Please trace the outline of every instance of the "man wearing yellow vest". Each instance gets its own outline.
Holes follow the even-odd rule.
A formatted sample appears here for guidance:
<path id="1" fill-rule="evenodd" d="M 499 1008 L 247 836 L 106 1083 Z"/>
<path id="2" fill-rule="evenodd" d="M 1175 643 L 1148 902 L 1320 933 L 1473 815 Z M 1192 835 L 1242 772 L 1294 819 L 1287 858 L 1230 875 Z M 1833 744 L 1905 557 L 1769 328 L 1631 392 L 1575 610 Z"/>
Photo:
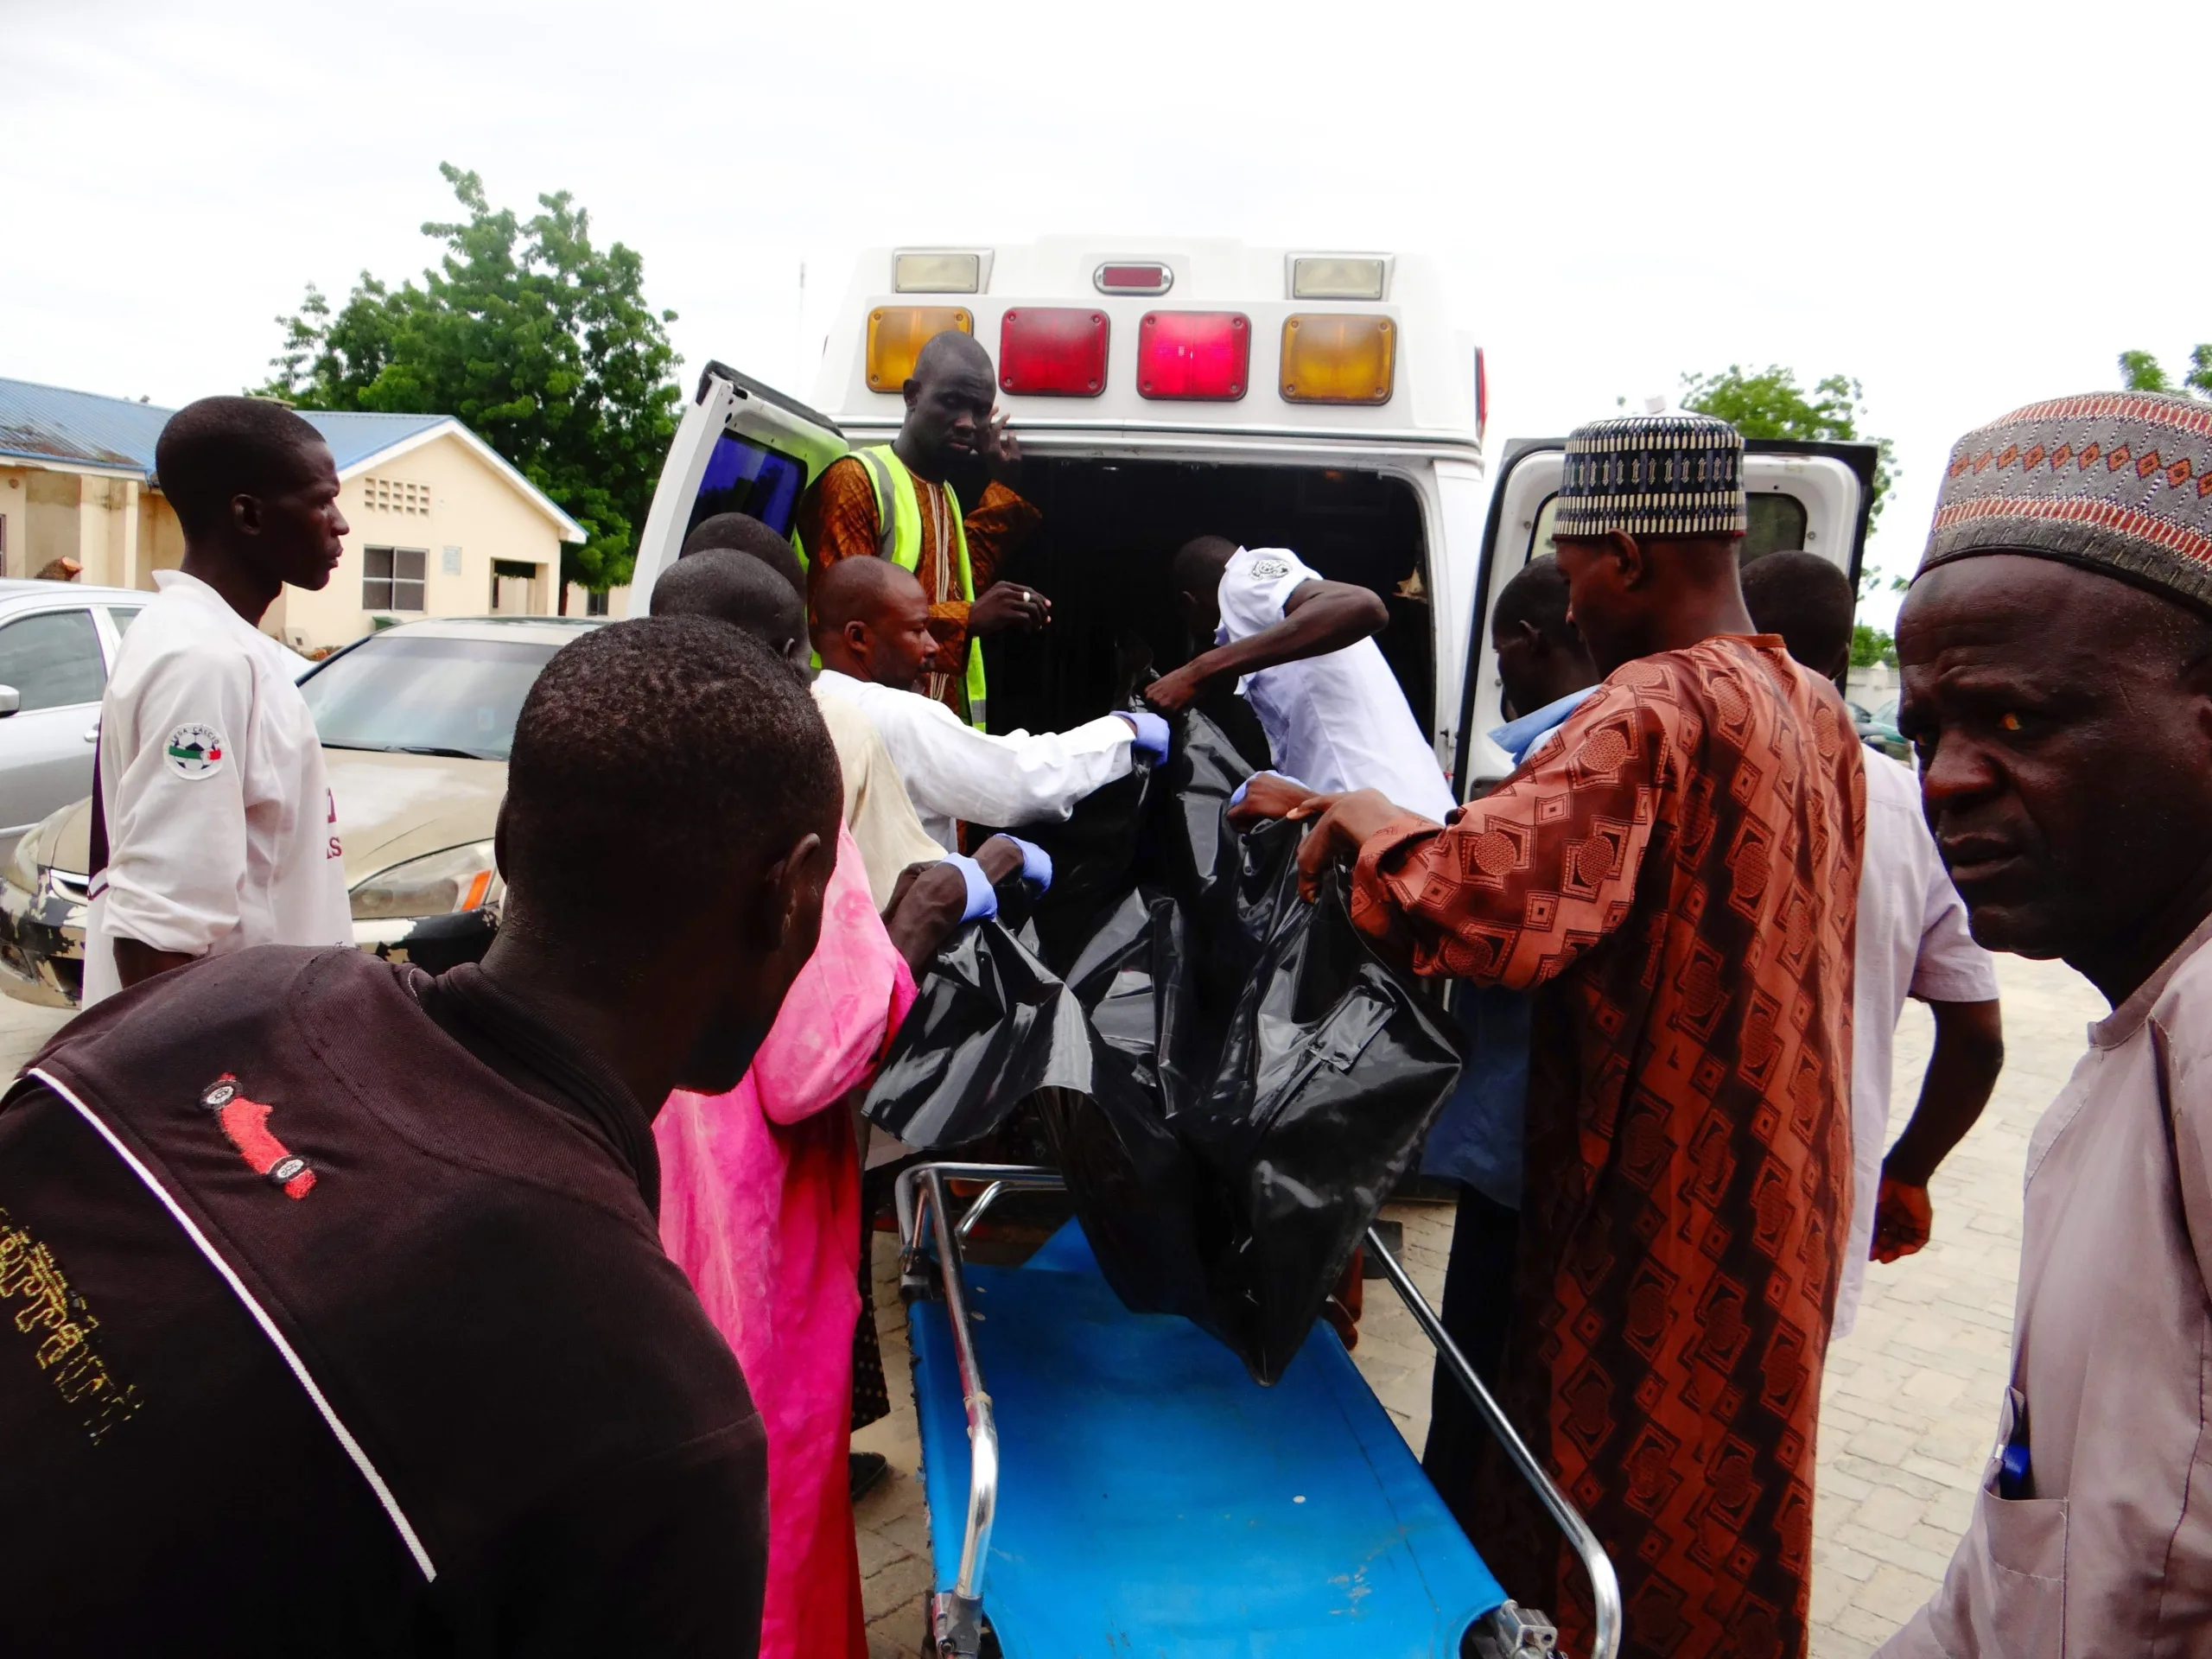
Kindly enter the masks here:
<path id="1" fill-rule="evenodd" d="M 856 451 L 826 469 L 801 501 L 794 524 L 814 576 L 841 558 L 873 555 L 889 559 L 914 574 L 928 599 L 938 651 L 922 690 L 980 728 L 985 725 L 987 693 L 982 654 L 970 642 L 1013 626 L 1033 631 L 1050 622 L 1050 601 L 1030 587 L 993 581 L 993 573 L 1040 520 L 1038 510 L 1007 486 L 1020 462 L 1019 443 L 995 413 L 995 375 L 988 352 L 967 334 L 948 331 L 926 342 L 903 387 L 906 414 L 893 444 Z M 946 474 L 972 456 L 983 460 L 990 479 L 979 503 L 964 515 Z"/>

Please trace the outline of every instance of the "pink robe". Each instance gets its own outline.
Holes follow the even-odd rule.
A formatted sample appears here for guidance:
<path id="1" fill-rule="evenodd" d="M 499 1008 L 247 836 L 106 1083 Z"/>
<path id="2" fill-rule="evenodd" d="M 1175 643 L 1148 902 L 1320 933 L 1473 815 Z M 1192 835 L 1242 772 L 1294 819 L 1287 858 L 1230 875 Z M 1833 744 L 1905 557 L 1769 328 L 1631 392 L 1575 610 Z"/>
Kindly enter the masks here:
<path id="1" fill-rule="evenodd" d="M 880 925 L 857 847 L 842 827 L 817 948 L 793 984 L 777 1020 L 739 1087 L 722 1096 L 672 1093 L 654 1123 L 662 1169 L 661 1236 L 668 1254 L 687 1271 L 709 1315 L 733 1347 L 767 1430 L 771 1554 L 760 1651 L 764 1659 L 865 1655 L 867 1649 L 848 1477 L 851 1358 L 859 1305 L 859 1171 L 848 1093 L 866 1082 L 916 995 L 912 977 Z"/>

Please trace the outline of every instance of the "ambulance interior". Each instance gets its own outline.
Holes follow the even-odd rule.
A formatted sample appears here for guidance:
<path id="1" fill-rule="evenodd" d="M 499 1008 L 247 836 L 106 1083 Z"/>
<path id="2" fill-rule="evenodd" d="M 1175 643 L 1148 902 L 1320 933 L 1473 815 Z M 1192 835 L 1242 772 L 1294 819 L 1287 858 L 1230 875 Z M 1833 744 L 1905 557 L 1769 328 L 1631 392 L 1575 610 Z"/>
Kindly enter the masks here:
<path id="1" fill-rule="evenodd" d="M 1193 537 L 1215 533 L 1251 547 L 1285 546 L 1327 578 L 1368 587 L 1386 601 L 1391 622 L 1377 640 L 1425 730 L 1433 728 L 1434 645 L 1424 575 L 1426 554 L 1419 498 L 1408 482 L 1376 471 L 1306 467 L 1044 456 L 1033 453 L 1025 461 L 1018 487 L 1044 514 L 1041 524 L 995 575 L 1033 586 L 1052 601 L 1052 626 L 1034 634 L 1005 632 L 985 643 L 994 729 L 1060 730 L 1120 705 L 1145 668 L 1165 672 L 1212 643 L 1188 639 L 1172 591 L 1169 565 L 1177 549 Z M 1256 725 L 1227 694 L 1207 702 L 1248 753 L 1259 740 Z"/>

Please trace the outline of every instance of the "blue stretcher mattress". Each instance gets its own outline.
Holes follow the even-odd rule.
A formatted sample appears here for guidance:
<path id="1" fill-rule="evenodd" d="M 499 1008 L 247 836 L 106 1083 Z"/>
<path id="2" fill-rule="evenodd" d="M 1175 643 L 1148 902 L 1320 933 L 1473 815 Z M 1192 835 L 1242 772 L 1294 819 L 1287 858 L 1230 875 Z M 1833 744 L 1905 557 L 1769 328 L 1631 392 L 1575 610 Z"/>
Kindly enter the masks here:
<path id="1" fill-rule="evenodd" d="M 1274 1389 L 1258 1388 L 1230 1351 L 1180 1317 L 1131 1314 L 1106 1284 L 1073 1222 L 1020 1269 L 968 1267 L 979 1360 L 994 1406 L 1001 1449 L 1001 1498 L 983 1583 L 983 1606 L 1007 1659 L 1293 1659 L 1294 1656 L 1453 1658 L 1463 1630 L 1505 1599 L 1331 1329 L 1319 1324 Z M 912 1304 L 909 1322 L 937 1587 L 955 1583 L 967 1506 L 969 1451 L 954 1344 L 942 1302 Z"/>

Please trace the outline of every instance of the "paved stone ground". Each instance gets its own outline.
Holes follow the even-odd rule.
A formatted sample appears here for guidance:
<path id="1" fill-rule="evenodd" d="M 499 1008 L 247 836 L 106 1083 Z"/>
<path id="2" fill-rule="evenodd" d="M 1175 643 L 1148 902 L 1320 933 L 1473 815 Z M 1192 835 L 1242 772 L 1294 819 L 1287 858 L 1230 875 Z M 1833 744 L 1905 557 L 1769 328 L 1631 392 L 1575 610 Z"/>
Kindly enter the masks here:
<path id="1" fill-rule="evenodd" d="M 2019 1240 L 2020 1185 L 2028 1134 L 2082 1052 L 2083 1025 L 2106 1012 L 2096 993 L 2063 965 L 1999 958 L 2009 1060 L 1989 1111 L 1935 1179 L 1936 1236 L 1927 1250 L 1893 1267 L 1873 1266 L 1856 1332 L 1831 1348 L 1823 1393 L 1815 1531 L 1813 1659 L 1862 1659 L 1933 1592 L 1967 1519 L 1992 1437 L 2006 1372 Z M 929 1575 L 927 1525 L 916 1470 L 918 1460 L 891 1238 L 879 1234 L 874 1263 L 878 1319 L 894 1404 L 893 1415 L 856 1436 L 855 1445 L 887 1453 L 895 1473 L 860 1506 L 857 1518 L 872 1659 L 908 1659 L 919 1652 Z M 1370 1281 L 1357 1361 L 1409 1443 L 1417 1449 L 1427 1432 L 1431 1357 L 1427 1343 L 1386 1284 Z M 1438 1300 L 1451 1236 L 1448 1209 L 1402 1205 L 1387 1212 L 1405 1224 L 1405 1257 L 1425 1296 Z M 1909 1116 L 1932 1032 L 1923 1008 L 1910 1008 L 1897 1039 L 1892 1135 Z"/>

